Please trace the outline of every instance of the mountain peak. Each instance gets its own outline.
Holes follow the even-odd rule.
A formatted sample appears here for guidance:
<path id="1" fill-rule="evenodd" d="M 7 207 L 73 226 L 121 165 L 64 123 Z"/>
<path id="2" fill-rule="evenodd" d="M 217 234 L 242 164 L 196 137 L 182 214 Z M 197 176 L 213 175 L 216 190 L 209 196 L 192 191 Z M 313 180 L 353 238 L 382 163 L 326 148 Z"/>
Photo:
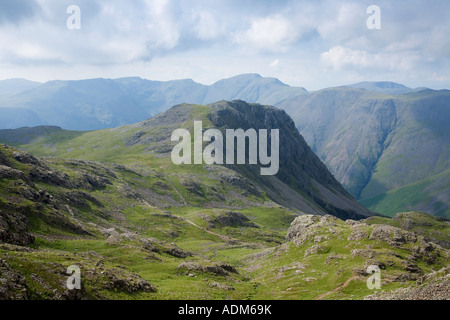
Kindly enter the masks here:
<path id="1" fill-rule="evenodd" d="M 376 92 L 388 94 L 403 94 L 413 92 L 417 90 L 408 87 L 402 84 L 397 83 L 388 81 L 364 81 L 366 82 L 355 83 L 357 84 L 348 85 L 348 87 L 363 89 Z"/>
<path id="2" fill-rule="evenodd" d="M 11 78 L 13 79 L 0 80 L 0 95 L 12 95 L 25 91 L 30 90 L 41 85 L 41 83 L 20 78 Z"/>
<path id="3" fill-rule="evenodd" d="M 323 214 L 328 213 L 344 219 L 351 218 L 356 220 L 373 214 L 357 203 L 342 187 L 330 173 L 326 167 L 311 150 L 297 130 L 293 121 L 286 112 L 271 106 L 265 106 L 240 100 L 216 102 L 205 106 L 182 104 L 175 106 L 161 114 L 134 126 L 140 128 L 138 132 L 132 135 L 126 142 L 129 146 L 138 145 L 152 146 L 147 148 L 148 152 L 163 150 L 168 154 L 173 143 L 170 139 L 171 132 L 177 128 L 192 128 L 196 120 L 203 119 L 203 127 L 216 128 L 223 132 L 228 129 L 241 129 L 246 130 L 253 129 L 257 132 L 261 129 L 278 129 L 280 138 L 279 149 L 279 170 L 275 176 L 260 176 L 260 165 L 225 165 L 225 167 L 231 169 L 250 182 L 250 188 L 266 194 L 275 202 L 298 212 L 305 212 L 315 214 Z M 163 129 L 160 124 L 165 124 Z"/>

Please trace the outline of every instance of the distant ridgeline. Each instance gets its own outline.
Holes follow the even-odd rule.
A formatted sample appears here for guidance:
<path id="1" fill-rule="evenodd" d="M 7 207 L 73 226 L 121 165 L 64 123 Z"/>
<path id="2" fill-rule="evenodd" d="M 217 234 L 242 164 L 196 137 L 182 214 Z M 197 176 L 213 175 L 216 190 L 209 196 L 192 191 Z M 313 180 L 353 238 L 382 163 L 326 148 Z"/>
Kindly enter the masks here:
<path id="1" fill-rule="evenodd" d="M 117 127 L 138 122 L 165 111 L 174 105 L 183 103 L 204 104 L 222 100 L 240 99 L 250 103 L 255 102 L 284 109 L 293 119 L 297 128 L 308 144 L 348 192 L 372 210 L 388 215 L 393 215 L 397 212 L 414 210 L 450 217 L 450 150 L 449 142 L 450 96 L 449 90 L 434 90 L 423 88 L 412 89 L 392 82 L 364 82 L 343 87 L 327 88 L 310 94 L 303 88 L 291 87 L 273 78 L 264 78 L 255 74 L 244 74 L 232 78 L 221 80 L 209 86 L 202 85 L 190 80 L 178 80 L 165 82 L 145 80 L 140 78 L 100 79 L 73 81 L 51 81 L 43 84 L 17 79 L 0 82 L 0 129 L 12 129 L 25 126 L 52 125 L 71 130 L 92 130 Z M 4 142 L 21 140 L 25 145 L 31 138 L 24 128 L 17 132 L 3 131 L 0 135 Z M 67 131 L 61 131 L 65 136 L 75 134 Z"/>
<path id="2" fill-rule="evenodd" d="M 145 190 L 156 188 L 154 192 L 163 192 L 167 202 L 188 206 L 224 207 L 271 206 L 282 206 L 299 213 L 331 214 L 344 219 L 361 219 L 374 214 L 353 199 L 330 173 L 326 167 L 311 150 L 299 133 L 290 117 L 283 111 L 273 107 L 237 101 L 219 102 L 205 106 L 186 104 L 177 105 L 165 112 L 139 123 L 113 129 L 85 132 L 65 130 L 53 127 L 37 127 L 34 131 L 28 128 L 0 131 L 0 140 L 27 150 L 38 156 L 49 156 L 65 159 L 78 159 L 146 168 L 158 173 L 161 185 L 145 186 Z M 196 131 L 198 138 L 209 132 L 218 135 L 226 131 L 241 132 L 246 141 L 245 133 L 265 133 L 266 139 L 270 135 L 270 141 L 259 138 L 258 142 L 261 146 L 258 159 L 253 149 L 242 150 L 240 157 L 225 156 L 224 164 L 215 164 L 203 155 L 219 156 L 218 143 L 203 141 L 192 143 L 193 149 L 181 153 L 181 158 L 186 156 L 186 162 L 173 161 L 173 152 L 183 148 L 178 140 L 173 138 L 174 132 L 183 134 Z M 148 203 L 157 206 L 153 199 L 144 198 Z M 170 198 L 168 190 L 177 190 Z M 191 146 L 191 140 L 187 136 L 184 140 Z M 208 146 L 216 150 L 208 151 Z M 221 147 L 226 148 L 227 141 Z M 190 156 L 193 161 L 187 161 Z"/>

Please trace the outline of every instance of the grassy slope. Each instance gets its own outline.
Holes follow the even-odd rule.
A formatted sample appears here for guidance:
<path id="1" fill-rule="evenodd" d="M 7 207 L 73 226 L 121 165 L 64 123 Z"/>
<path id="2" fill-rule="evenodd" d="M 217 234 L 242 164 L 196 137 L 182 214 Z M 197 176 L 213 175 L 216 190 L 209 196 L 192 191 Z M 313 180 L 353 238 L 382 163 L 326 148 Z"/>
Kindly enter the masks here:
<path id="1" fill-rule="evenodd" d="M 267 299 L 279 298 L 310 299 L 337 288 L 353 274 L 353 270 L 365 262 L 359 257 L 347 257 L 338 267 L 324 264 L 328 253 L 339 253 L 348 256 L 350 248 L 345 240 L 349 230 L 339 221 L 343 237 L 328 240 L 324 254 L 303 257 L 311 243 L 298 247 L 283 243 L 288 228 L 295 216 L 293 212 L 282 208 L 263 205 L 268 199 L 264 196 L 244 195 L 244 199 L 234 198 L 228 205 L 235 206 L 234 211 L 244 215 L 260 228 L 216 224 L 212 226 L 208 223 L 231 209 L 201 206 L 203 200 L 214 198 L 213 186 L 221 195 L 234 188 L 231 184 L 219 186 L 208 170 L 201 166 L 175 166 L 145 150 L 143 145 L 125 146 L 125 141 L 141 129 L 133 126 L 104 131 L 102 139 L 92 132 L 71 133 L 66 136 L 52 134 L 27 146 L 28 150 L 38 155 L 57 157 L 45 160 L 52 170 L 65 172 L 71 181 L 79 179 L 83 173 L 98 174 L 111 170 L 116 178 L 110 178 L 112 184 L 103 188 L 81 189 L 97 199 L 100 205 L 89 201 L 87 207 L 78 207 L 64 201 L 64 196 L 72 190 L 39 181 L 33 189 L 44 189 L 58 199 L 59 212 L 72 222 L 81 224 L 91 235 L 81 235 L 48 221 L 35 213 L 36 204 L 17 195 L 22 182 L 14 179 L 2 179 L 0 202 L 30 207 L 30 229 L 37 239 L 31 249 L 24 250 L 20 247 L 5 245 L 0 247 L 0 257 L 26 277 L 33 298 L 51 298 L 53 289 L 62 290 L 65 275 L 48 272 L 57 266 L 63 270 L 73 263 L 82 266 L 87 297 L 96 298 L 139 299 Z M 101 263 L 105 270 L 123 270 L 128 273 L 136 273 L 159 289 L 156 293 L 139 292 L 135 293 L 105 289 L 108 280 L 97 272 Z M 177 267 L 186 260 L 207 265 L 219 262 L 227 263 L 238 269 L 238 274 L 221 275 L 202 272 L 184 272 Z M 179 203 L 168 201 L 158 207 L 131 197 L 123 189 L 124 184 L 135 190 L 149 190 L 160 196 L 163 203 L 166 195 Z M 337 293 L 331 293 L 325 298 L 360 298 L 369 293 L 363 280 L 353 281 Z M 189 190 L 182 180 L 187 178 L 197 180 L 202 187 L 203 197 Z M 107 236 L 100 231 L 112 227 L 122 234 L 117 243 L 107 243 Z M 178 258 L 166 252 L 174 246 L 192 253 L 192 257 Z M 279 278 L 279 269 L 300 262 L 308 267 L 298 275 L 294 269 L 286 269 Z M 150 251 L 143 246 L 141 239 L 154 238 L 159 251 Z M 14 161 L 9 153 L 15 168 L 28 173 L 30 166 Z M 60 158 L 75 158 L 103 162 L 103 164 L 72 161 Z M 409 285 L 410 281 L 387 284 L 386 289 Z M 201 107 L 195 107 L 193 116 L 201 118 L 205 115 Z M 55 210 L 45 204 L 43 214 L 51 216 Z M 262 263 L 252 259 L 256 255 L 263 255 Z M 66 204 L 72 208 L 73 216 L 65 209 Z M 259 206 L 245 205 L 246 201 L 252 203 L 259 202 Z M 370 245 L 363 241 L 357 247 Z M 32 275 L 37 274 L 47 285 Z M 265 250 L 274 251 L 268 257 Z M 130 232 L 138 236 L 127 237 Z M 393 274 L 400 269 L 392 268 Z M 431 267 L 423 266 L 427 272 Z M 116 167 L 121 163 L 126 167 Z"/>
<path id="2" fill-rule="evenodd" d="M 352 233 L 352 229 L 343 221 L 333 218 L 331 224 L 325 225 L 309 235 L 303 243 L 297 243 L 289 242 L 272 250 L 268 250 L 265 255 L 255 258 L 252 266 L 248 268 L 250 274 L 259 285 L 253 298 L 257 299 L 361 299 L 374 292 L 366 287 L 367 276 L 365 270 L 369 264 L 376 264 L 381 265 L 382 291 L 389 291 L 401 287 L 408 287 L 415 284 L 414 278 L 406 279 L 405 274 L 405 261 L 417 243 L 410 243 L 399 246 L 393 246 L 383 241 L 369 239 L 377 219 L 383 219 L 382 224 L 391 220 L 386 218 L 373 217 L 370 224 L 365 225 L 366 238 L 358 240 L 348 240 L 348 236 Z M 431 265 L 422 261 L 418 261 L 417 265 L 423 272 L 428 273 L 446 266 L 449 262 L 448 258 L 439 257 L 437 263 Z M 354 249 L 363 251 L 368 249 L 373 252 L 375 257 L 371 259 L 354 253 Z M 315 245 L 321 246 L 321 250 L 311 253 L 307 252 Z"/>
<path id="3" fill-rule="evenodd" d="M 447 214 L 450 203 L 445 189 L 429 180 L 434 176 L 444 173 L 449 168 L 448 123 L 450 109 L 448 107 L 449 91 L 444 90 L 436 91 L 428 90 L 402 95 L 393 95 L 370 92 L 343 87 L 323 90 L 308 96 L 301 97 L 281 104 L 291 114 L 308 143 L 312 147 L 347 190 L 371 209 L 386 214 L 409 210 L 425 211 L 439 215 Z M 407 187 L 414 192 L 408 195 L 411 202 L 404 200 L 404 196 L 392 197 L 390 191 L 394 192 L 401 187 Z M 420 184 L 420 188 L 428 191 L 417 194 L 417 188 L 409 188 L 415 183 Z M 384 199 L 378 208 L 374 203 Z M 384 108 L 372 110 L 374 106 Z"/>
<path id="4" fill-rule="evenodd" d="M 215 193 L 225 194 L 234 187 L 228 184 L 221 185 L 213 175 L 202 166 L 175 166 L 171 162 L 145 151 L 142 145 L 126 146 L 126 140 L 142 129 L 130 126 L 109 130 L 103 130 L 102 135 L 92 132 L 55 132 L 51 130 L 44 136 L 24 145 L 16 142 L 16 147 L 21 147 L 36 155 L 53 157 L 44 161 L 54 170 L 66 173 L 70 180 L 78 180 L 84 173 L 95 174 L 100 172 L 98 166 L 105 167 L 115 175 L 111 185 L 97 190 L 77 189 L 89 194 L 99 201 L 102 206 L 89 202 L 88 207 L 78 207 L 68 204 L 76 215 L 72 218 L 62 202 L 63 214 L 74 223 L 80 223 L 93 235 L 89 237 L 76 234 L 57 225 L 53 225 L 33 213 L 29 215 L 30 230 L 36 237 L 35 251 L 11 255 L 11 251 L 0 249 L 0 257 L 6 257 L 9 264 L 26 277 L 36 299 L 51 296 L 51 292 L 32 277 L 33 270 L 42 270 L 41 277 L 56 285 L 60 281 L 56 276 L 45 274 L 54 262 L 66 267 L 72 264 L 81 264 L 88 275 L 99 261 L 103 260 L 109 268 L 120 266 L 131 272 L 136 272 L 158 288 L 157 293 L 130 294 L 123 292 L 112 293 L 108 290 L 101 290 L 101 285 L 93 278 L 86 277 L 88 296 L 95 298 L 103 297 L 159 299 L 221 299 L 228 298 L 243 299 L 253 288 L 245 274 L 227 277 L 210 274 L 198 274 L 194 277 L 188 277 L 178 269 L 178 265 L 185 260 L 208 264 L 218 261 L 227 262 L 236 267 L 240 266 L 245 255 L 282 242 L 289 224 L 295 217 L 294 213 L 286 209 L 266 207 L 252 207 L 244 203 L 248 201 L 262 204 L 269 199 L 263 196 L 248 195 L 230 200 L 228 205 L 247 209 L 233 209 L 247 216 L 258 228 L 247 228 L 217 225 L 211 231 L 207 222 L 228 211 L 222 208 L 202 208 L 202 204 L 209 199 L 213 201 Z M 126 239 L 117 244 L 107 244 L 105 235 L 91 224 L 104 228 L 113 227 L 138 234 L 140 238 L 152 238 L 162 242 L 168 247 L 173 244 L 182 249 L 193 253 L 193 257 L 181 259 L 166 253 L 149 253 L 137 239 Z M 161 197 L 164 209 L 129 197 L 121 191 L 124 184 L 135 190 L 149 190 Z M 16 195 L 19 181 L 2 179 L 0 185 L 2 189 L 1 200 L 11 204 L 21 200 Z M 63 199 L 68 190 L 59 186 L 38 182 L 34 189 L 43 189 L 57 198 Z M 191 192 L 182 182 L 187 179 L 194 179 L 201 185 L 203 197 Z M 208 124 L 204 107 L 195 107 L 191 117 L 203 120 L 204 127 Z M 28 172 L 30 167 L 14 160 L 10 151 L 8 155 L 16 168 Z M 215 282 L 232 285 L 234 289 L 230 291 L 209 286 Z M 164 204 L 163 197 L 170 197 L 185 207 L 173 206 L 173 200 Z M 80 163 L 66 158 L 99 161 L 103 163 Z M 117 164 L 122 164 L 127 166 L 118 170 Z M 35 206 L 26 200 L 23 205 Z M 148 135 L 160 133 L 149 131 Z"/>
<path id="5" fill-rule="evenodd" d="M 0 258 L 8 260 L 9 265 L 26 277 L 33 299 L 52 298 L 52 289 L 63 290 L 61 276 L 49 271 L 58 268 L 63 269 L 72 264 L 81 265 L 87 297 L 94 299 L 103 298 L 126 299 L 309 299 L 321 298 L 359 299 L 372 292 L 365 287 L 365 277 L 353 278 L 354 271 L 366 263 L 366 258 L 351 255 L 351 249 L 371 247 L 382 252 L 393 251 L 405 257 L 406 252 L 401 249 L 392 248 L 385 243 L 374 243 L 366 239 L 356 243 L 346 241 L 351 229 L 338 219 L 332 220 L 337 224 L 338 236 L 332 236 L 325 227 L 318 235 L 329 235 L 330 239 L 320 243 L 326 249 L 322 252 L 305 257 L 305 253 L 314 243 L 313 239 L 297 247 L 291 243 L 282 244 L 289 226 L 295 215 L 284 208 L 255 207 L 236 211 L 243 214 L 260 228 L 216 225 L 212 227 L 207 223 L 229 209 L 192 207 L 168 207 L 163 210 L 151 207 L 120 195 L 115 188 L 125 181 L 131 185 L 139 182 L 140 177 L 128 171 L 115 171 L 117 182 L 113 180 L 113 186 L 92 192 L 104 207 L 100 208 L 92 206 L 84 212 L 80 209 L 75 218 L 92 232 L 93 236 L 82 236 L 46 223 L 32 215 L 30 228 L 36 237 L 36 243 L 26 250 L 19 247 L 5 246 L 0 247 Z M 113 291 L 105 289 L 108 279 L 93 271 L 99 268 L 100 260 L 104 270 L 119 269 L 138 274 L 158 288 L 156 293 Z M 218 262 L 225 262 L 237 268 L 240 273 L 225 276 L 195 271 L 191 277 L 177 268 L 183 260 L 209 265 Z M 158 239 L 160 248 L 174 244 L 178 247 L 193 253 L 192 257 L 178 258 L 164 252 L 150 252 L 143 247 L 140 238 Z M 114 227 L 121 232 L 133 232 L 139 234 L 138 238 L 124 238 L 118 243 L 109 244 L 104 236 L 91 223 L 107 228 Z M 402 273 L 401 262 L 398 258 L 385 272 L 388 278 Z M 414 281 L 395 281 L 385 283 L 382 289 L 387 290 L 412 285 Z M 118 211 L 123 214 L 105 219 L 91 213 L 98 210 L 106 212 Z M 425 272 L 441 267 L 442 261 L 434 265 L 419 264 Z M 56 194 L 59 188 L 44 184 L 38 186 Z M 370 223 L 397 224 L 386 217 Z M 326 263 L 330 254 L 340 254 L 342 258 Z M 66 170 L 73 178 L 78 172 L 74 168 Z M 59 160 L 54 163 L 63 168 L 64 162 Z M 2 193 L 3 198 L 11 201 L 10 195 Z M 254 260 L 255 254 L 264 258 Z M 36 275 L 45 282 L 36 280 Z M 349 279 L 348 285 L 341 287 Z"/>
<path id="6" fill-rule="evenodd" d="M 117 191 L 124 182 L 134 186 L 147 183 L 141 177 L 129 171 L 113 171 L 117 178 L 113 181 L 113 185 L 100 190 L 84 190 L 97 199 L 101 206 L 90 203 L 89 208 L 71 207 L 76 217 L 65 214 L 71 221 L 78 223 L 91 232 L 92 236 L 79 235 L 58 225 L 50 224 L 32 212 L 29 216 L 30 224 L 29 229 L 36 236 L 36 241 L 31 250 L 23 251 L 20 247 L 6 246 L 0 248 L 0 258 L 6 259 L 9 265 L 26 277 L 33 298 L 42 298 L 51 297 L 53 288 L 62 289 L 60 275 L 49 272 L 57 264 L 62 270 L 73 264 L 82 266 L 82 273 L 87 274 L 84 279 L 88 297 L 95 298 L 158 299 L 223 299 L 227 298 L 244 299 L 253 287 L 245 273 L 228 276 L 198 273 L 193 277 L 189 277 L 177 268 L 184 261 L 194 261 L 206 265 L 216 262 L 225 262 L 239 268 L 246 254 L 258 252 L 264 248 L 277 245 L 283 241 L 287 227 L 295 216 L 291 211 L 280 208 L 251 208 L 240 211 L 260 228 L 247 228 L 219 225 L 208 229 L 207 220 L 213 220 L 217 215 L 227 213 L 229 209 L 192 207 L 168 207 L 163 210 L 149 206 L 126 196 Z M 159 289 L 156 293 L 131 293 L 103 289 L 106 279 L 98 279 L 90 274 L 96 267 L 99 261 L 103 261 L 105 268 L 124 268 L 127 272 L 136 273 L 149 281 Z M 2 198 L 5 203 L 17 203 L 17 183 L 11 180 L 2 179 Z M 139 235 L 135 238 L 124 238 L 117 244 L 107 243 L 106 238 L 99 230 L 114 227 L 121 233 L 133 233 Z M 63 169 L 74 180 L 80 172 L 80 166 L 69 166 L 62 160 L 52 160 L 53 168 Z M 154 253 L 145 249 L 140 241 L 141 238 L 157 239 L 162 251 Z M 164 248 L 174 246 L 193 253 L 192 257 L 178 258 L 164 252 Z M 56 197 L 67 191 L 58 186 L 38 182 L 35 187 L 45 190 Z M 234 290 L 226 290 L 210 286 L 213 282 L 233 286 Z M 40 284 L 33 274 L 45 281 L 46 287 Z M 22 205 L 34 206 L 32 202 L 25 201 Z M 26 171 L 26 166 L 15 162 Z M 186 219 L 197 224 L 192 225 Z M 184 195 L 188 199 L 189 192 Z"/>
<path id="7" fill-rule="evenodd" d="M 409 210 L 414 208 L 427 212 L 434 212 L 436 216 L 450 217 L 450 209 L 448 206 L 448 192 L 450 189 L 450 169 L 439 174 L 401 187 L 378 195 L 360 200 L 359 202 L 363 205 L 374 211 L 390 216 L 394 216 L 398 212 Z"/>

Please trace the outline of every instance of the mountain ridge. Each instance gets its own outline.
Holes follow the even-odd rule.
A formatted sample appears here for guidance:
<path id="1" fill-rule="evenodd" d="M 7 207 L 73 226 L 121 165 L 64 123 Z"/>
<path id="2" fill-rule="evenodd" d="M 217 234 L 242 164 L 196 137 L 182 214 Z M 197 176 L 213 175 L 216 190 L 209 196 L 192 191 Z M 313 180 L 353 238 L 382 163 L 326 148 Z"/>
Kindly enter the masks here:
<path id="1" fill-rule="evenodd" d="M 20 144 L 33 138 L 33 143 L 24 145 L 32 154 L 0 143 L 0 271 L 2 275 L 0 299 L 106 300 L 187 299 L 375 299 L 400 292 L 426 299 L 448 299 L 449 224 L 448 220 L 414 212 L 399 214 L 393 219 L 370 214 L 352 199 L 310 149 L 285 111 L 237 100 L 230 102 L 221 101 L 207 106 L 187 104 L 178 105 L 159 115 L 133 125 L 88 132 L 68 132 L 57 127 L 23 128 L 27 135 L 14 136 L 15 129 L 7 132 Z M 280 128 L 280 144 L 285 149 L 280 155 L 280 176 L 259 176 L 259 166 L 219 165 L 174 165 L 169 158 L 174 143 L 169 139 L 174 128 L 192 129 L 193 121 L 202 121 L 203 128 Z M 382 293 L 376 293 L 367 286 L 369 267 L 382 269 Z M 82 282 L 78 291 L 67 288 L 67 268 L 75 267 L 81 272 Z M 315 215 L 298 210 L 306 208 Z"/>
<path id="2" fill-rule="evenodd" d="M 100 78 L 81 80 L 52 80 L 17 94 L 0 97 L 0 116 L 3 120 L 0 124 L 5 129 L 13 129 L 19 127 L 41 125 L 54 125 L 73 130 L 91 130 L 108 128 L 135 123 L 162 112 L 177 104 L 183 103 L 206 104 L 221 100 L 228 100 L 239 99 L 266 104 L 272 104 L 284 99 L 307 93 L 304 88 L 291 87 L 274 78 L 264 78 L 257 74 L 244 74 L 230 78 L 220 80 L 209 86 L 197 83 L 190 79 L 185 79 L 169 81 L 155 81 L 134 77 L 111 79 Z M 4 108 L 11 110 L 19 108 L 29 113 L 29 118 L 37 118 L 33 122 L 25 118 L 21 124 L 16 117 L 9 115 Z"/>
<path id="3" fill-rule="evenodd" d="M 352 195 L 359 199 L 370 198 L 441 173 L 450 168 L 450 146 L 446 138 L 449 134 L 450 104 L 450 90 L 426 90 L 398 95 L 392 95 L 367 91 L 363 89 L 346 87 L 338 87 L 323 90 L 303 97 L 298 97 L 281 103 L 278 107 L 286 110 L 293 118 L 299 130 L 313 149 L 336 177 Z M 431 213 L 438 212 L 445 215 L 450 214 L 450 199 L 445 196 L 447 187 L 440 191 L 436 189 L 432 194 L 439 195 L 439 210 L 432 209 Z M 417 204 L 417 210 L 424 208 L 425 204 Z M 429 202 L 428 208 L 434 207 Z M 386 208 L 388 203 L 381 205 Z"/>
<path id="4" fill-rule="evenodd" d="M 415 88 L 411 88 L 399 83 L 387 81 L 363 81 L 365 82 L 354 83 L 356 84 L 346 85 L 349 87 L 363 89 L 376 92 L 387 94 L 403 94 L 425 90 L 429 90 L 429 88 L 423 87 Z"/>
<path id="5" fill-rule="evenodd" d="M 428 181 L 430 186 L 443 185 L 427 179 L 447 169 L 448 143 L 445 130 L 448 125 L 448 90 L 435 90 L 424 88 L 411 89 L 403 85 L 387 81 L 367 82 L 351 85 L 324 89 L 309 93 L 300 88 L 289 87 L 275 78 L 264 78 L 257 74 L 245 74 L 217 81 L 208 87 L 188 79 L 162 82 L 147 80 L 136 77 L 113 79 L 96 79 L 66 82 L 54 81 L 42 85 L 40 90 L 0 98 L 0 127 L 21 127 L 24 123 L 29 127 L 59 123 L 60 127 L 87 130 L 94 127 L 109 128 L 138 122 L 163 111 L 170 106 L 187 101 L 202 104 L 209 99 L 223 100 L 226 95 L 232 100 L 236 94 L 249 101 L 260 100 L 286 110 L 294 119 L 298 128 L 312 149 L 353 196 L 372 205 L 378 195 L 377 206 L 386 209 L 389 204 L 386 199 L 398 198 L 386 193 L 392 190 L 404 191 L 403 187 L 419 181 Z M 417 207 L 404 207 L 403 210 L 431 208 L 431 213 L 449 215 L 450 199 L 444 195 L 445 189 L 439 194 L 437 189 L 430 191 L 427 186 L 425 193 L 415 194 L 425 202 L 417 203 Z M 49 103 L 47 97 L 57 97 L 54 104 Z M 5 108 L 10 101 L 18 107 Z M 36 111 L 25 108 L 28 102 Z M 386 214 L 395 214 L 391 209 Z M 393 153 L 395 145 L 399 151 Z M 384 194 L 386 200 L 379 201 Z"/>

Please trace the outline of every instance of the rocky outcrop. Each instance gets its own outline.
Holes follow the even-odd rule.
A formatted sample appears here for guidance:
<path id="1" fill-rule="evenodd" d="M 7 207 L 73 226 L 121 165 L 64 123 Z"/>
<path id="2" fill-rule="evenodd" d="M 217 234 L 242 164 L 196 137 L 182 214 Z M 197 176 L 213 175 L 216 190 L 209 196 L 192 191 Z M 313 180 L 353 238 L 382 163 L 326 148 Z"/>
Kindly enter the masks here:
<path id="1" fill-rule="evenodd" d="M 393 219 L 401 228 L 408 231 L 412 231 L 417 234 L 419 234 L 429 241 L 438 244 L 443 247 L 450 248 L 450 220 L 442 217 L 437 217 L 429 214 L 417 212 L 403 212 L 395 215 Z"/>
<path id="2" fill-rule="evenodd" d="M 372 230 L 372 232 L 369 238 L 370 240 L 374 240 L 386 242 L 392 246 L 400 246 L 407 243 L 415 243 L 417 240 L 417 236 L 411 232 L 405 231 L 401 229 L 387 225 L 375 225 Z"/>
<path id="3" fill-rule="evenodd" d="M 174 247 L 166 249 L 165 249 L 162 251 L 174 257 L 181 258 L 185 258 L 193 255 L 191 252 L 184 250 L 178 247 L 174 246 Z"/>
<path id="4" fill-rule="evenodd" d="M 366 297 L 365 300 L 450 300 L 450 268 L 447 268 L 425 275 L 418 280 L 416 285 L 408 288 L 402 288 L 389 292 L 382 291 Z"/>
<path id="5" fill-rule="evenodd" d="M 72 289 L 67 288 L 67 282 L 69 275 L 65 266 L 59 263 L 53 262 L 43 261 L 39 264 L 39 268 L 32 272 L 22 275 L 10 266 L 7 261 L 0 259 L 0 300 L 21 300 L 36 299 L 61 300 L 108 299 L 108 296 L 104 296 L 104 289 L 113 292 L 135 293 L 142 292 L 156 292 L 157 288 L 138 274 L 129 272 L 125 268 L 118 266 L 113 268 L 104 264 L 103 260 L 96 261 L 91 259 L 85 260 L 85 257 L 78 257 L 78 266 L 80 270 L 81 287 Z M 0 249 L 7 249 L 10 255 L 14 254 L 16 258 L 21 259 L 23 252 L 33 253 L 31 249 L 10 245 L 5 245 Z M 85 285 L 88 283 L 95 283 L 96 287 L 89 287 Z M 29 260 L 23 259 L 23 263 Z"/>
<path id="6" fill-rule="evenodd" d="M 375 265 L 384 270 L 394 270 L 391 274 L 385 275 L 386 281 L 396 281 L 400 282 L 411 281 L 420 281 L 420 277 L 424 276 L 423 264 L 430 266 L 438 266 L 444 264 L 450 257 L 449 251 L 432 242 L 428 241 L 421 235 L 388 225 L 376 224 L 371 225 L 363 221 L 348 220 L 344 222 L 332 216 L 324 216 L 304 215 L 296 218 L 291 224 L 285 240 L 301 248 L 304 259 L 314 255 L 317 260 L 320 255 L 328 254 L 328 258 L 324 261 L 325 266 L 331 263 L 339 264 L 338 260 L 347 259 L 351 261 L 360 261 L 361 257 L 364 263 L 358 262 L 352 270 L 353 275 L 357 277 L 367 277 L 367 267 Z M 424 294 L 429 291 L 420 291 Z"/>
<path id="7" fill-rule="evenodd" d="M 0 242 L 2 242 L 20 245 L 28 245 L 34 243 L 34 237 L 28 230 L 28 218 L 23 214 L 19 212 L 11 211 L 10 210 L 6 211 L 0 208 Z"/>
<path id="8" fill-rule="evenodd" d="M 157 291 L 156 287 L 155 287 L 146 280 L 135 274 L 131 274 L 125 275 L 120 271 L 116 269 L 111 269 L 104 271 L 102 275 L 108 279 L 105 285 L 106 289 L 113 291 L 124 291 L 128 293 L 133 293 L 141 291 L 144 292 L 155 292 Z"/>
<path id="9" fill-rule="evenodd" d="M 2 165 L 8 167 L 11 165 L 10 161 L 6 155 L 0 150 L 0 165 Z M 1 146 L 4 148 L 6 146 L 4 145 L 0 145 Z"/>
<path id="10" fill-rule="evenodd" d="M 4 165 L 0 165 L 0 179 L 14 179 L 27 180 L 27 178 L 25 174 L 21 171 Z"/>
<path id="11" fill-rule="evenodd" d="M 26 279 L 16 271 L 10 268 L 9 264 L 4 260 L 0 259 L 0 300 L 27 300 L 28 298 L 27 286 Z"/>
<path id="12" fill-rule="evenodd" d="M 313 204 L 314 209 L 304 205 L 300 205 L 291 200 L 286 199 L 289 204 L 285 205 L 300 211 L 313 214 L 330 214 L 345 219 L 349 218 L 360 219 L 374 214 L 355 201 L 344 189 L 313 152 L 299 133 L 293 121 L 286 112 L 277 108 L 255 104 L 249 104 L 240 100 L 236 100 L 229 102 L 223 101 L 209 105 L 210 111 L 209 118 L 216 128 L 246 129 L 279 129 L 279 171 L 275 176 L 285 184 L 294 189 L 298 197 L 308 201 L 310 205 Z M 257 167 L 244 169 L 240 166 L 229 166 L 246 177 L 260 175 L 256 171 Z M 263 184 L 269 189 L 268 194 L 276 202 L 283 198 L 283 191 L 277 197 L 269 192 L 277 187 L 270 185 L 274 182 L 263 179 L 256 184 Z"/>
<path id="13" fill-rule="evenodd" d="M 244 215 L 237 212 L 230 211 L 223 214 L 219 214 L 216 218 L 210 221 L 211 226 L 220 225 L 220 226 L 239 227 L 245 227 L 258 228 L 258 226 L 252 222 Z"/>
<path id="14" fill-rule="evenodd" d="M 337 222 L 342 221 L 330 215 L 323 216 L 309 215 L 301 215 L 294 219 L 289 228 L 286 238 L 286 242 L 292 241 L 294 244 L 299 245 L 303 244 L 310 240 L 314 243 L 321 242 L 336 236 L 340 234 L 341 232 Z"/>
<path id="15" fill-rule="evenodd" d="M 216 263 L 211 265 L 203 265 L 199 263 L 193 262 L 182 262 L 178 267 L 179 270 L 183 272 L 187 275 L 191 274 L 195 275 L 195 273 L 209 273 L 220 276 L 226 276 L 230 273 L 238 273 L 238 271 L 232 266 L 228 264 L 221 262 Z"/>

